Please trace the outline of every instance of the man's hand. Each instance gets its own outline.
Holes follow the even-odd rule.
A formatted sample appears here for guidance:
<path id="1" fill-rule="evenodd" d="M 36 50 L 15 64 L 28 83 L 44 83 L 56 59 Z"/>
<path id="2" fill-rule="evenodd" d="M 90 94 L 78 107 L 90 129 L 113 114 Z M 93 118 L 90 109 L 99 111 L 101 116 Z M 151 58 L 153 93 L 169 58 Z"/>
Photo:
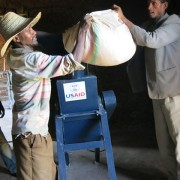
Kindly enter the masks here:
<path id="1" fill-rule="evenodd" d="M 0 118 L 3 118 L 5 114 L 5 110 L 0 100 Z"/>
<path id="2" fill-rule="evenodd" d="M 88 14 L 86 14 L 82 20 L 80 22 L 80 27 L 79 31 L 81 31 L 81 30 L 85 32 L 90 28 L 92 20 L 92 16 Z"/>
<path id="3" fill-rule="evenodd" d="M 112 8 L 112 9 L 118 13 L 118 15 L 119 19 L 125 23 L 129 29 L 131 28 L 133 24 L 130 20 L 125 17 L 122 11 L 121 7 L 118 6 L 114 4 Z"/>
<path id="4" fill-rule="evenodd" d="M 122 19 L 124 18 L 124 15 L 120 6 L 117 6 L 115 3 L 112 8 L 112 9 L 118 13 L 119 19 L 123 20 Z"/>

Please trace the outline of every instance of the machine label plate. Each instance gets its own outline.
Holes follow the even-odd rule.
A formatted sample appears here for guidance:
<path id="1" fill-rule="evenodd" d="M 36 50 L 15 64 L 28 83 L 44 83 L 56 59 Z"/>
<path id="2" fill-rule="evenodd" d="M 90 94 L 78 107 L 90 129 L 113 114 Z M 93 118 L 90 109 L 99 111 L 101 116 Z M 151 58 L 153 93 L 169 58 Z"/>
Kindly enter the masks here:
<path id="1" fill-rule="evenodd" d="M 85 81 L 83 81 L 79 82 L 65 83 L 63 84 L 64 90 L 65 100 L 66 102 L 71 101 L 82 100 L 87 98 L 86 96 L 86 92 Z"/>

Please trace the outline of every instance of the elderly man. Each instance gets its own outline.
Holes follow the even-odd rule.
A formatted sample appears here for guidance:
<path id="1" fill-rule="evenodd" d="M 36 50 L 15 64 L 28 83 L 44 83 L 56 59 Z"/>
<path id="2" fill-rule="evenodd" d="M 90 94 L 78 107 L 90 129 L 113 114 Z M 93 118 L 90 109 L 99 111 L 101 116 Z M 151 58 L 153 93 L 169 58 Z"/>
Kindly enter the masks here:
<path id="1" fill-rule="evenodd" d="M 54 56 L 45 54 L 39 51 L 36 51 L 35 48 L 38 44 L 36 36 L 36 31 L 34 31 L 32 27 L 38 22 L 41 16 L 41 12 L 34 18 L 24 18 L 13 12 L 9 12 L 3 16 L 0 21 L 0 33 L 4 39 L 4 43 L 1 43 L 1 56 L 7 55 L 7 62 L 12 73 L 12 87 L 15 101 L 13 109 L 13 123 L 12 127 L 13 143 L 17 165 L 17 176 L 18 180 L 54 180 L 55 178 L 56 167 L 53 158 L 53 148 L 51 136 L 48 132 L 49 112 L 49 103 L 51 88 L 50 78 L 52 78 L 69 74 L 76 70 L 83 70 L 84 68 L 80 63 L 82 60 L 86 30 L 89 28 L 88 17 L 79 29 L 76 46 L 71 54 Z M 10 47 L 8 51 L 6 50 Z"/>

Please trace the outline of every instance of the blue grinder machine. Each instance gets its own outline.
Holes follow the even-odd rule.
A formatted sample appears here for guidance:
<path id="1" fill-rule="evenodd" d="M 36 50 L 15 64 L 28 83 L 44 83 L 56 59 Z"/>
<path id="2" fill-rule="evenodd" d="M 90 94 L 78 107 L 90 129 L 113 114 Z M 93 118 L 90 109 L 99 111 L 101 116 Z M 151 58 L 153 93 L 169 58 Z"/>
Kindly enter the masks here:
<path id="1" fill-rule="evenodd" d="M 64 80 L 57 80 L 57 85 L 59 105 L 60 110 L 58 114 L 55 119 L 56 123 L 56 129 L 57 149 L 59 166 L 58 167 L 58 173 L 61 180 L 66 180 L 66 166 L 69 162 L 68 151 L 72 151 L 90 149 L 94 149 L 95 155 L 95 161 L 98 162 L 100 161 L 100 148 L 103 148 L 106 152 L 106 157 L 108 169 L 109 178 L 112 180 L 116 180 L 116 176 L 114 162 L 112 147 L 109 129 L 108 120 L 112 114 L 116 106 L 116 100 L 113 90 L 105 91 L 98 95 L 97 77 L 94 75 L 88 75 L 87 68 L 86 64 L 86 69 L 82 71 L 77 71 L 73 73 L 71 78 Z"/>

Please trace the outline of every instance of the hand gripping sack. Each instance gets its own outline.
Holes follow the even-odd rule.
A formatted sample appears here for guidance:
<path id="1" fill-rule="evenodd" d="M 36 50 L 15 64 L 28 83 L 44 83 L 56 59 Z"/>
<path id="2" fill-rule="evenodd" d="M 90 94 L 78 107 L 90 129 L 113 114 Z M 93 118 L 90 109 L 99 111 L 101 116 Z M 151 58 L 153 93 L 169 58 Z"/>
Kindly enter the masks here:
<path id="1" fill-rule="evenodd" d="M 134 54 L 136 50 L 136 46 L 133 40 L 130 32 L 127 26 L 122 22 L 118 20 L 118 15 L 115 11 L 108 9 L 110 10 L 98 11 L 88 14 L 92 16 L 91 27 L 87 30 L 86 34 L 85 45 L 83 60 L 85 63 L 100 66 L 113 66 L 121 64 L 129 60 Z M 79 22 L 73 26 L 65 31 L 63 34 L 63 41 L 65 49 L 70 53 L 73 49 L 76 43 L 76 39 L 79 27 Z"/>

